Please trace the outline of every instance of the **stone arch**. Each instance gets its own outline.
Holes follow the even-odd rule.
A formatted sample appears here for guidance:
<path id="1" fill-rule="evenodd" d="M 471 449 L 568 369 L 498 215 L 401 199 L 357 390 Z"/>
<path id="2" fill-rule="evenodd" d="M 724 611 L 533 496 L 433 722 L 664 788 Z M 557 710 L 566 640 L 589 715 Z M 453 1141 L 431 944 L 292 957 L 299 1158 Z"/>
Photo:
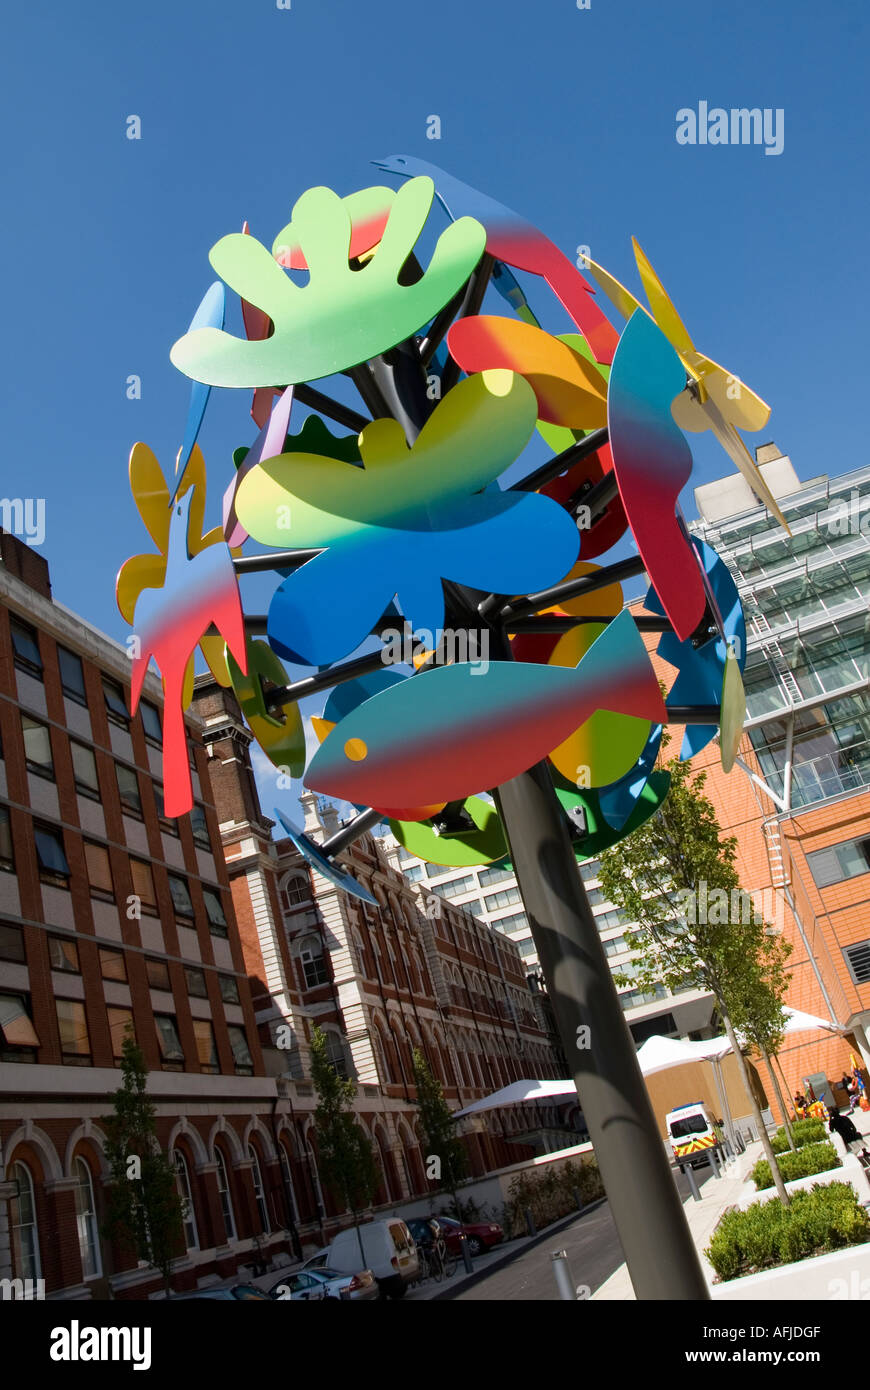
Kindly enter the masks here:
<path id="1" fill-rule="evenodd" d="M 252 1139 L 255 1135 L 262 1145 L 263 1156 L 267 1162 L 274 1162 L 278 1157 L 273 1137 L 260 1118 L 255 1115 L 250 1118 L 245 1128 L 242 1140 L 242 1144 L 246 1154 L 248 1145 Z"/>
<path id="2" fill-rule="evenodd" d="M 211 1161 L 210 1147 L 212 1143 L 210 1138 L 208 1149 L 196 1127 L 190 1124 L 186 1117 L 181 1116 L 171 1130 L 167 1147 L 169 1152 L 173 1150 L 179 1140 L 186 1140 L 195 1161 L 196 1168 Z"/>
<path id="3" fill-rule="evenodd" d="M 43 1181 L 50 1181 L 62 1178 L 65 1174 L 53 1142 L 48 1135 L 31 1121 L 27 1121 L 10 1135 L 4 1146 L 6 1168 L 19 1159 L 15 1148 L 26 1145 L 33 1149 L 39 1157 L 43 1172 Z M 22 1163 L 27 1161 L 23 1158 L 19 1158 Z"/>
<path id="4" fill-rule="evenodd" d="M 246 1160 L 246 1151 L 234 1127 L 228 1123 L 225 1116 L 221 1115 L 217 1119 L 210 1130 L 208 1144 L 209 1157 L 213 1154 L 216 1139 L 223 1138 L 235 1167 Z"/>
<path id="5" fill-rule="evenodd" d="M 67 1176 L 73 1176 L 73 1160 L 77 1157 L 76 1148 L 82 1142 L 89 1143 L 97 1162 L 97 1171 L 95 1175 L 103 1179 L 109 1177 L 110 1169 L 105 1153 L 106 1137 L 102 1129 L 89 1120 L 84 1120 L 70 1135 L 66 1145 L 64 1159 L 64 1171 Z"/>

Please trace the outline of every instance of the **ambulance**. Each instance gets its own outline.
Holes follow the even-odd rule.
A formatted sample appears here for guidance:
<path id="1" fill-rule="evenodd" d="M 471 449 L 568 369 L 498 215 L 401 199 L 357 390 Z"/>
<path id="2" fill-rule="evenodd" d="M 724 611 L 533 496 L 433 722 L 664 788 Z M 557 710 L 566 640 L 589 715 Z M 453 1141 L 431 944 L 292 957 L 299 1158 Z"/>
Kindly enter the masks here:
<path id="1" fill-rule="evenodd" d="M 667 1114 L 665 1122 L 669 1140 L 676 1159 L 684 1159 L 697 1154 L 699 1158 L 691 1166 L 701 1166 L 710 1156 L 704 1152 L 722 1144 L 722 1132 L 711 1116 L 705 1102 L 697 1101 L 678 1107 Z"/>

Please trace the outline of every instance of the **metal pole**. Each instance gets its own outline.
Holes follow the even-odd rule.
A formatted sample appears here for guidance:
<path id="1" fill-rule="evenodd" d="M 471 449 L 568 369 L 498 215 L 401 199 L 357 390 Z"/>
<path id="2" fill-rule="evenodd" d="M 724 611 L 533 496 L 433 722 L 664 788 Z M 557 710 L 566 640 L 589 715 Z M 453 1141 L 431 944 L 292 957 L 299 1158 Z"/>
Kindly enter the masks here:
<path id="1" fill-rule="evenodd" d="M 495 796 L 565 1052 L 567 1056 L 637 1298 L 650 1300 L 709 1299 L 709 1292 L 662 1144 L 657 1124 L 592 913 L 576 863 L 565 820 L 546 765 L 540 764 L 496 789 Z"/>
<path id="2" fill-rule="evenodd" d="M 680 1169 L 687 1177 L 691 1193 L 695 1201 L 702 1201 L 700 1193 L 694 1173 L 691 1162 L 684 1164 L 680 1164 Z"/>
<path id="3" fill-rule="evenodd" d="M 573 1279 L 568 1260 L 567 1251 L 563 1249 L 552 1253 L 551 1259 L 553 1271 L 561 1300 L 568 1301 L 577 1301 Z"/>

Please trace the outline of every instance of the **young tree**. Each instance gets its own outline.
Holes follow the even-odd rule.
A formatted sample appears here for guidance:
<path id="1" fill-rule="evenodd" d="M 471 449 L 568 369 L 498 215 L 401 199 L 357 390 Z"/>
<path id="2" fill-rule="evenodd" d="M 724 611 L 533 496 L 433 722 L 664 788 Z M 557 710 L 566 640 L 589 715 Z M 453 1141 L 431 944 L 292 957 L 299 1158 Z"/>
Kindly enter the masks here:
<path id="1" fill-rule="evenodd" d="M 793 947 L 780 936 L 771 934 L 765 936 L 758 955 L 754 977 L 749 970 L 728 992 L 728 1013 L 735 1028 L 763 1058 L 782 1113 L 785 1132 L 791 1149 L 796 1148 L 787 1107 L 771 1059 L 776 1056 L 784 1036 L 786 1018 L 783 1009 L 785 994 L 790 977 L 786 972 L 786 963 Z"/>
<path id="2" fill-rule="evenodd" d="M 111 1171 L 111 1179 L 107 1191 L 108 1211 L 103 1233 L 160 1272 L 167 1296 L 171 1289 L 170 1276 L 173 1259 L 183 1250 L 182 1202 L 177 1189 L 175 1168 L 158 1143 L 155 1127 L 156 1108 L 146 1097 L 147 1072 L 143 1055 L 129 1032 L 122 1043 L 121 1086 L 112 1094 L 114 1112 L 103 1120 L 107 1136 L 106 1155 Z"/>
<path id="3" fill-rule="evenodd" d="M 643 990 L 661 983 L 672 991 L 691 986 L 713 993 L 734 1053 L 780 1200 L 787 1206 L 789 1201 L 729 1013 L 729 1002 L 751 995 L 767 935 L 767 925 L 741 886 L 735 866 L 736 837 L 723 838 L 712 803 L 703 793 L 706 773 L 692 774 L 689 765 L 673 758 L 665 765 L 671 776 L 670 794 L 653 817 L 602 855 L 600 878 L 604 894 L 639 926 L 625 938 L 640 954 L 631 964 L 630 978 Z"/>
<path id="4" fill-rule="evenodd" d="M 442 1189 L 449 1192 L 452 1196 L 457 1220 L 462 1221 L 457 1189 L 466 1172 L 466 1159 L 464 1147 L 456 1134 L 456 1123 L 445 1100 L 441 1086 L 420 1050 L 415 1047 L 412 1057 L 418 1109 L 426 1147 L 425 1163 L 427 1177 L 436 1177 Z M 437 1160 L 437 1171 L 430 1174 L 429 1169 L 433 1159 Z"/>
<path id="5" fill-rule="evenodd" d="M 379 1184 L 380 1175 L 371 1141 L 363 1128 L 355 1119 L 352 1108 L 357 1089 L 353 1080 L 340 1077 L 326 1056 L 326 1037 L 319 1027 L 314 1028 L 310 1045 L 312 1081 L 318 1096 L 318 1104 L 314 1114 L 318 1146 L 318 1160 L 324 1179 L 351 1212 L 356 1229 L 363 1268 L 366 1262 L 360 1230 L 360 1212 L 370 1205 Z"/>

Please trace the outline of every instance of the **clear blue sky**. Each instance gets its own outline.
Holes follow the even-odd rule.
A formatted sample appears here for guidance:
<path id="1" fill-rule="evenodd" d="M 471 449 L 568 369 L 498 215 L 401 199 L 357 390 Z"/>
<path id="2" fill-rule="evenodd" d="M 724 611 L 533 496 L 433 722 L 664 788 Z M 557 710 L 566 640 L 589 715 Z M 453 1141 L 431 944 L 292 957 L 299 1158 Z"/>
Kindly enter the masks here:
<path id="1" fill-rule="evenodd" d="M 861 0 L 675 3 L 671 0 L 595 0 L 582 12 L 573 0 L 442 0 L 426 5 L 402 0 L 294 0 L 288 11 L 267 0 L 156 0 L 130 5 L 49 3 L 14 6 L 4 17 L 5 62 L 0 94 L 4 140 L 4 494 L 46 498 L 46 553 L 57 598 L 119 638 L 127 634 L 112 597 L 115 572 L 128 555 L 150 547 L 129 495 L 126 470 L 130 446 L 141 438 L 171 473 L 184 425 L 189 388 L 167 356 L 214 275 L 206 258 L 212 243 L 247 220 L 268 246 L 302 191 L 319 182 L 342 192 L 389 180 L 368 166 L 371 158 L 401 151 L 428 158 L 515 208 L 570 252 L 581 242 L 618 277 L 636 288 L 629 236 L 638 236 L 699 346 L 751 385 L 774 406 L 769 428 L 748 445 L 775 438 L 804 478 L 866 457 L 864 316 L 867 299 L 868 12 Z M 784 109 L 784 151 L 768 157 L 761 146 L 679 146 L 675 112 L 703 101 L 712 106 Z M 208 519 L 215 523 L 233 448 L 252 439 L 248 392 L 214 392 L 202 439 L 212 481 Z M 691 436 L 701 482 L 731 466 L 706 437 Z M 524 277 L 528 296 L 548 327 L 567 328 L 540 283 Z M 142 378 L 142 400 L 127 401 L 124 381 L 133 372 Z M 426 140 L 426 117 L 441 117 L 441 142 Z M 126 117 L 141 117 L 142 140 L 126 139 Z"/>

